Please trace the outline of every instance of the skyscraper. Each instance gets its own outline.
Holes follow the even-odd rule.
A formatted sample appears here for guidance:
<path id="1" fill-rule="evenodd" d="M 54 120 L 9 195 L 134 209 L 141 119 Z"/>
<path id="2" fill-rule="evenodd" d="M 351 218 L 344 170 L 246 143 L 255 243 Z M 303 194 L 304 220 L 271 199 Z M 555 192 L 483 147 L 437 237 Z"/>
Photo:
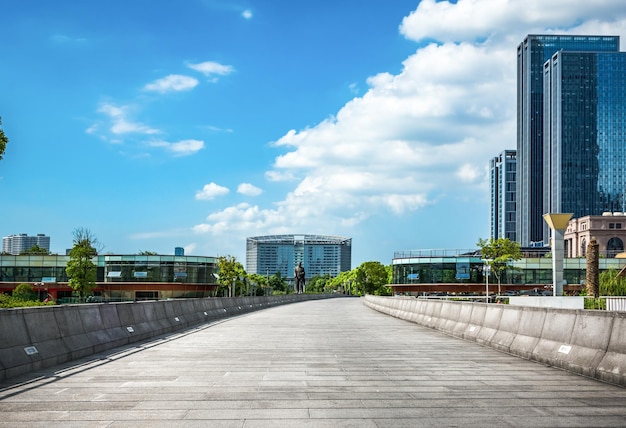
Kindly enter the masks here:
<path id="1" fill-rule="evenodd" d="M 517 184 L 516 240 L 523 246 L 545 242 L 543 217 L 544 201 L 543 191 L 544 187 L 543 109 L 543 70 L 545 62 L 551 58 L 553 54 L 560 50 L 573 51 L 594 51 L 615 52 L 619 51 L 619 36 L 535 35 L 528 35 L 518 47 L 517 52 Z"/>
<path id="2" fill-rule="evenodd" d="M 505 150 L 490 161 L 490 177 L 491 199 L 490 223 L 491 227 L 491 238 L 495 239 L 502 238 L 507 238 L 513 241 L 516 241 L 516 229 L 515 225 L 516 215 L 516 150 Z"/>
<path id="3" fill-rule="evenodd" d="M 38 234 L 35 236 L 29 236 L 26 234 L 21 234 L 17 235 L 10 235 L 6 237 L 3 237 L 2 244 L 2 252 L 7 254 L 18 255 L 21 253 L 29 250 L 36 245 L 40 248 L 49 251 L 50 249 L 50 237 L 43 234 Z"/>
<path id="4" fill-rule="evenodd" d="M 341 272 L 351 270 L 351 238 L 347 238 L 335 236 L 311 235 L 271 235 L 247 238 L 246 247 L 246 272 L 264 275 L 273 275 L 279 271 L 283 278 L 293 279 L 295 266 L 300 262 L 303 264 L 307 278 L 317 275 L 325 275 L 336 276 Z"/>
<path id="5" fill-rule="evenodd" d="M 544 65 L 544 211 L 573 213 L 575 218 L 591 215 L 600 215 L 604 212 L 626 211 L 626 52 L 584 52 L 558 51 Z"/>

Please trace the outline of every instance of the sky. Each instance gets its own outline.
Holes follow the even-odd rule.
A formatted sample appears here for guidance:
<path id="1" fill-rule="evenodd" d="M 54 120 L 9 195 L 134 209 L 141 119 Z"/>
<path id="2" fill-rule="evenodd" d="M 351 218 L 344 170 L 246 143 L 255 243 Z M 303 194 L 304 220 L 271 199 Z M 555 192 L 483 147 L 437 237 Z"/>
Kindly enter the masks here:
<path id="1" fill-rule="evenodd" d="M 422 249 L 474 249 L 479 238 L 489 238 L 489 207 L 488 162 L 500 152 L 516 147 L 516 48 L 527 34 L 567 34 L 618 35 L 626 41 L 626 7 L 623 0 L 463 0 L 328 0 L 306 1 L 268 0 L 93 0 L 0 0 L 0 118 L 9 143 L 0 166 L 0 235 L 43 233 L 51 237 L 51 251 L 64 255 L 77 228 L 88 229 L 101 243 L 103 253 L 134 254 L 144 250 L 173 255 L 175 247 L 183 247 L 187 255 L 216 256 L 232 255 L 245 264 L 246 237 L 277 234 L 320 234 L 352 238 L 352 267 L 369 260 L 390 264 L 395 252 Z"/>

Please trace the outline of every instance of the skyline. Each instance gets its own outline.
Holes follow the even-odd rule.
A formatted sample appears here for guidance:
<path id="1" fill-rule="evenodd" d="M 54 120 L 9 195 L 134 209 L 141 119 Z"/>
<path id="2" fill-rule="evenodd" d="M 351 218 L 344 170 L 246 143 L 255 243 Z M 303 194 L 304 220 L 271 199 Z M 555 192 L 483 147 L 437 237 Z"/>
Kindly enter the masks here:
<path id="1" fill-rule="evenodd" d="M 62 254 L 71 246 L 73 229 L 88 228 L 104 246 L 103 253 L 133 254 L 143 250 L 172 255 L 175 247 L 185 247 L 185 254 L 209 256 L 230 255 L 245 263 L 246 237 L 280 234 L 319 234 L 353 238 L 352 266 L 374 259 L 389 265 L 395 251 L 428 248 L 474 249 L 479 238 L 489 238 L 488 162 L 495 156 L 516 146 L 516 48 L 527 34 L 626 35 L 626 11 L 621 0 L 595 2 L 558 0 L 548 6 L 522 1 L 461 0 L 457 2 L 411 1 L 325 1 L 295 6 L 287 1 L 240 1 L 196 0 L 174 5 L 164 1 L 89 3 L 4 0 L 3 15 L 3 65 L 0 71 L 0 118 L 9 143 L 0 166 L 0 195 L 4 206 L 0 231 L 2 235 L 43 233 L 51 237 L 51 251 Z"/>

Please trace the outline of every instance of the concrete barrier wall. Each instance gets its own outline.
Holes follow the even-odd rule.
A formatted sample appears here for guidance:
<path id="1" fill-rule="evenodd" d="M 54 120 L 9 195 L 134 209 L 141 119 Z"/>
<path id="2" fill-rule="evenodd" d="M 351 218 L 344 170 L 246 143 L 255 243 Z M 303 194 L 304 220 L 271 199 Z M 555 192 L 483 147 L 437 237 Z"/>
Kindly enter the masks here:
<path id="1" fill-rule="evenodd" d="M 0 309 L 0 381 L 22 374 L 64 363 L 110 349 L 196 326 L 205 323 L 275 306 L 303 301 L 337 297 L 342 295 L 294 295 L 279 296 L 193 299 L 102 304 L 67 305 L 9 309 Z"/>
<path id="2" fill-rule="evenodd" d="M 394 298 L 368 295 L 365 299 L 365 304 L 378 311 L 444 332 L 450 335 L 472 341 L 531 360 L 618 385 L 626 386 L 626 314 L 618 312 L 529 307 L 453 301 L 425 300 L 409 298 Z"/>

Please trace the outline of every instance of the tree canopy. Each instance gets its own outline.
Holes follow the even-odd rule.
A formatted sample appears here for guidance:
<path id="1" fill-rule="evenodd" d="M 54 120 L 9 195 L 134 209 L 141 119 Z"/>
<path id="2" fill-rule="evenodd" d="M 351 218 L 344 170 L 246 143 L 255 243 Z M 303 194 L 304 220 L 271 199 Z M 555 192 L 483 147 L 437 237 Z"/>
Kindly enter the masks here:
<path id="1" fill-rule="evenodd" d="M 96 287 L 96 272 L 97 268 L 92 260 L 98 253 L 96 249 L 99 244 L 97 238 L 87 229 L 80 228 L 74 230 L 74 245 L 69 254 L 70 258 L 67 264 L 66 271 L 69 281 L 69 286 L 77 292 L 81 300 Z"/>
<path id="2" fill-rule="evenodd" d="M 242 291 L 246 284 L 246 273 L 244 267 L 234 256 L 229 255 L 227 256 L 222 256 L 218 257 L 218 273 L 219 277 L 218 282 L 220 285 L 220 291 L 230 289 L 232 286 L 232 295 L 236 296 L 239 294 L 243 294 Z"/>
<path id="3" fill-rule="evenodd" d="M 2 128 L 0 128 L 0 160 L 2 160 L 7 145 L 9 141 Z M 2 120 L 0 116 L 0 125 L 2 125 Z"/>
<path id="4" fill-rule="evenodd" d="M 522 258 L 520 244 L 507 238 L 501 238 L 495 239 L 491 238 L 489 239 L 479 239 L 477 246 L 480 248 L 482 257 L 486 262 L 498 280 L 498 291 L 500 294 L 501 288 L 501 279 L 502 275 L 509 267 L 511 262 Z"/>

